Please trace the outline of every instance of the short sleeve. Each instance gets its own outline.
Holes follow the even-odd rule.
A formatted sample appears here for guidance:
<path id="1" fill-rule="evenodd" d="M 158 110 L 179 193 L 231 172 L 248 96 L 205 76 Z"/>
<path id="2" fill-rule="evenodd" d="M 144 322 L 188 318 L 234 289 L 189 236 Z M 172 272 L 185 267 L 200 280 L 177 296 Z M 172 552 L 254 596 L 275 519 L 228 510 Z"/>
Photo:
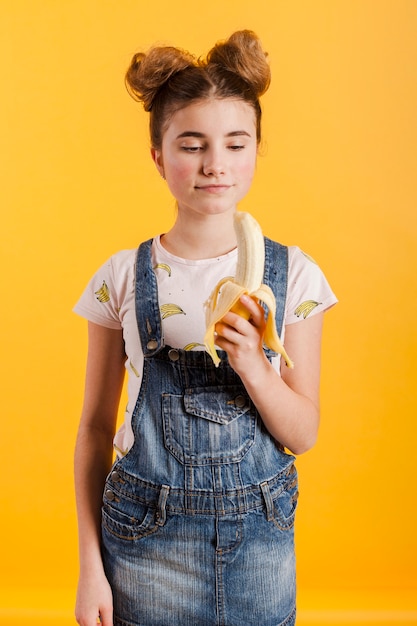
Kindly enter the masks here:
<path id="1" fill-rule="evenodd" d="M 122 319 L 124 302 L 126 298 L 126 293 L 131 291 L 133 282 L 134 255 L 135 251 L 127 250 L 118 253 L 109 258 L 93 276 L 90 280 L 73 310 L 76 313 L 90 321 L 102 326 L 113 329 L 119 329 L 123 327 Z"/>
<path id="2" fill-rule="evenodd" d="M 289 259 L 288 280 L 287 297 L 285 317 L 285 324 L 291 324 L 305 319 L 318 313 L 326 310 L 337 303 L 337 299 L 330 286 L 324 274 L 316 262 L 299 248 L 292 245 L 289 249 Z"/>

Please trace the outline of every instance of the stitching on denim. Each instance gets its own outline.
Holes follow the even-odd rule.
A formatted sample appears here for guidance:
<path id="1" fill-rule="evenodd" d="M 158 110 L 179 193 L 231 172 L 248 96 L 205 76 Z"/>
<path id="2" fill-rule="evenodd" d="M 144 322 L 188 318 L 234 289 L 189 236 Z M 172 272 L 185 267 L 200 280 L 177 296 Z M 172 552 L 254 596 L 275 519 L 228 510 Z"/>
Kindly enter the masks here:
<path id="1" fill-rule="evenodd" d="M 294 606 L 293 610 L 291 612 L 287 618 L 285 618 L 285 620 L 276 626 L 290 626 L 290 624 L 295 624 L 296 607 Z"/>
<path id="2" fill-rule="evenodd" d="M 252 485 L 228 490 L 218 493 L 208 490 L 195 490 L 170 487 L 170 496 L 166 508 L 168 513 L 184 513 L 192 515 L 201 514 L 219 514 L 219 508 L 216 504 L 216 499 L 223 498 L 236 501 L 236 505 L 227 507 L 222 515 L 248 512 L 263 509 L 265 505 L 259 485 Z M 112 490 L 119 496 L 131 502 L 136 502 L 146 506 L 155 508 L 160 492 L 161 486 L 147 482 L 126 473 L 122 468 L 118 467 L 118 472 L 123 479 L 123 483 L 119 482 L 111 485 Z M 287 488 L 287 484 L 283 479 L 292 474 L 292 465 L 283 470 L 273 478 L 267 482 L 273 500 L 277 499 L 282 492 Z M 193 502 L 206 499 L 213 504 L 210 508 L 196 507 Z M 145 493 L 140 495 L 136 494 L 139 486 Z M 180 501 L 179 505 L 175 503 L 176 499 Z M 192 473 L 192 466 L 188 466 L 191 473 Z"/>
<path id="3" fill-rule="evenodd" d="M 121 529 L 125 526 L 113 520 L 106 513 L 106 516 L 103 515 L 102 521 L 102 525 L 105 530 L 111 535 L 125 541 L 137 541 L 153 534 L 159 530 L 158 524 L 157 526 L 154 522 L 153 526 L 144 527 L 142 530 L 140 526 L 134 533 L 134 529 L 126 525 L 125 527 L 127 532 L 123 533 L 122 534 Z M 120 527 L 120 531 L 118 533 L 117 527 Z"/>

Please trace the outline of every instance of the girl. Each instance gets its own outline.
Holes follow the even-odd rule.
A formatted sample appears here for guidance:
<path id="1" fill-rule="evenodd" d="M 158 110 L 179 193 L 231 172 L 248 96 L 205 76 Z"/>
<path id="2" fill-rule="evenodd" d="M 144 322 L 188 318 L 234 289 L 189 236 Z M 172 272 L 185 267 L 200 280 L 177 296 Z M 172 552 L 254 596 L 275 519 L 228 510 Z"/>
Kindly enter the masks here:
<path id="1" fill-rule="evenodd" d="M 298 493 L 294 457 L 313 446 L 318 430 L 320 349 L 323 312 L 337 301 L 319 268 L 296 247 L 287 248 L 266 239 L 265 281 L 273 289 L 277 302 L 277 326 L 296 368 L 289 369 L 263 345 L 264 310 L 248 296 L 240 299 L 250 319 L 229 312 L 216 326 L 216 344 L 223 358 L 216 368 L 204 349 L 205 319 L 204 304 L 219 279 L 235 274 L 237 255 L 233 219 L 238 204 L 251 186 L 261 134 L 260 97 L 269 86 L 271 72 L 256 34 L 242 30 L 214 47 L 203 61 L 173 47 L 157 47 L 134 56 L 125 78 L 130 92 L 150 114 L 151 156 L 177 202 L 177 216 L 173 229 L 141 245 L 137 251 L 122 251 L 111 258 L 92 279 L 74 310 L 90 321 L 85 397 L 75 454 L 75 474 L 79 522 L 80 570 L 76 615 L 80 626 L 93 626 L 99 618 L 104 626 L 229 626 L 236 625 L 289 626 L 295 624 L 295 569 L 293 529 Z M 113 435 L 125 370 L 128 374 L 128 403 L 123 426 Z M 111 469 L 113 437 L 117 459 Z"/>

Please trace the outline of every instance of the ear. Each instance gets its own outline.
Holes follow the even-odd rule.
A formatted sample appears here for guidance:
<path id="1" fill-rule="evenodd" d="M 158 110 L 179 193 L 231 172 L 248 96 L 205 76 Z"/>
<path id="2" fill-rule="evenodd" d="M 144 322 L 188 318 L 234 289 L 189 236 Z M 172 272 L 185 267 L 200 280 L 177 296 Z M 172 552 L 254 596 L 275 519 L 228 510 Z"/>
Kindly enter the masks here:
<path id="1" fill-rule="evenodd" d="M 156 149 L 152 147 L 151 150 L 151 155 L 152 159 L 154 162 L 158 171 L 162 178 L 165 178 L 164 173 L 163 160 L 162 155 L 162 151 Z"/>

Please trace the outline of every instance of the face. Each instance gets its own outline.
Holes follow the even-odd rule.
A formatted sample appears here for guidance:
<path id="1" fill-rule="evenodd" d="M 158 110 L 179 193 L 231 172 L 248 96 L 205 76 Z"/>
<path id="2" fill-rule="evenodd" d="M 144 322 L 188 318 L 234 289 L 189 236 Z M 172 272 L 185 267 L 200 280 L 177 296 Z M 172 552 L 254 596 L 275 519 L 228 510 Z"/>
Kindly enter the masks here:
<path id="1" fill-rule="evenodd" d="M 161 151 L 152 149 L 152 156 L 160 173 L 164 176 L 171 191 L 178 203 L 178 210 L 184 213 L 197 213 L 201 215 L 212 215 L 235 210 L 237 204 L 248 192 L 255 172 L 257 151 L 256 128 L 255 113 L 250 105 L 242 101 L 233 99 L 212 99 L 192 104 L 178 111 L 173 115 L 163 136 Z"/>

